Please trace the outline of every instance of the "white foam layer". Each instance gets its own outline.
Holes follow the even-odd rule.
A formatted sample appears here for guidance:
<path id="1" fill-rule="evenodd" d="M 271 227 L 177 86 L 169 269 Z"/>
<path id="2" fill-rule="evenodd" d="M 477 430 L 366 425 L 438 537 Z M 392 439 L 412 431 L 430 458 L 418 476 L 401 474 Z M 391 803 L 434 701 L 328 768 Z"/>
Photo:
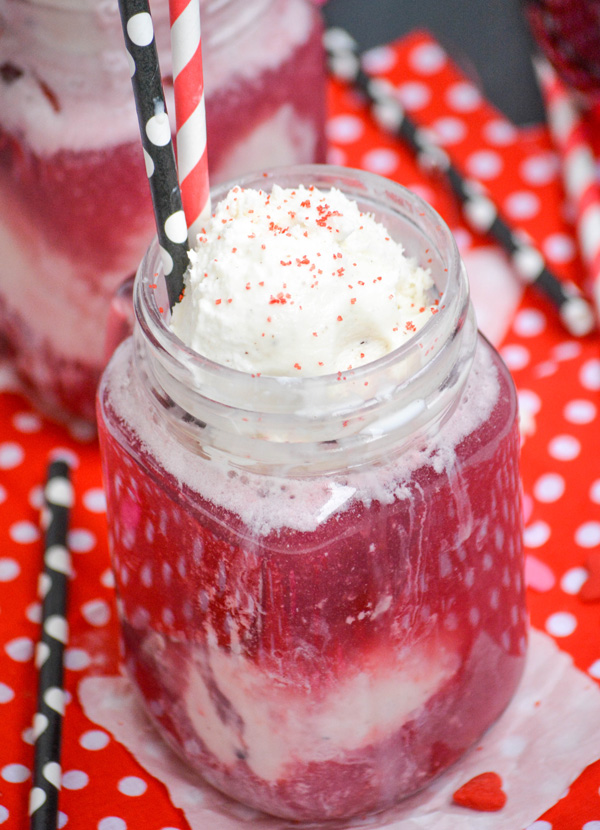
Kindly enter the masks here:
<path id="1" fill-rule="evenodd" d="M 59 11 L 42 3 L 15 3 L 11 0 L 0 0 L 0 17 L 4 24 L 0 41 L 0 65 L 9 63 L 24 73 L 10 82 L 0 81 L 0 107 L 2 127 L 17 137 L 37 156 L 49 156 L 62 149 L 77 151 L 100 149 L 139 140 L 129 69 L 117 3 L 89 2 Z M 277 14 L 261 19 L 260 29 L 250 31 L 229 44 L 207 45 L 204 52 L 204 73 L 207 97 L 217 94 L 240 74 L 247 78 L 255 78 L 267 69 L 276 69 L 310 34 L 312 19 L 308 6 L 295 0 L 277 0 Z M 157 0 L 151 5 L 163 79 L 171 74 L 170 35 L 167 0 Z M 171 89 L 166 87 L 167 108 L 172 117 L 174 108 Z"/>
<path id="2" fill-rule="evenodd" d="M 240 516 L 252 535 L 263 536 L 283 528 L 301 531 L 313 531 L 337 511 L 349 508 L 357 499 L 368 505 L 373 500 L 390 504 L 394 499 L 409 497 L 406 483 L 414 471 L 427 464 L 441 471 L 452 467 L 456 446 L 491 415 L 499 396 L 499 382 L 491 351 L 484 341 L 479 340 L 472 369 L 459 404 L 440 432 L 425 448 L 410 448 L 401 455 L 382 461 L 381 465 L 330 476 L 298 478 L 257 475 L 249 471 L 239 472 L 223 455 L 212 459 L 193 454 L 173 437 L 168 426 L 148 404 L 147 396 L 132 379 L 132 343 L 126 342 L 114 356 L 107 376 L 111 391 L 111 401 L 117 415 L 140 440 L 144 451 L 180 483 L 199 493 L 208 501 Z M 350 494 L 349 498 L 339 499 L 340 493 Z"/>

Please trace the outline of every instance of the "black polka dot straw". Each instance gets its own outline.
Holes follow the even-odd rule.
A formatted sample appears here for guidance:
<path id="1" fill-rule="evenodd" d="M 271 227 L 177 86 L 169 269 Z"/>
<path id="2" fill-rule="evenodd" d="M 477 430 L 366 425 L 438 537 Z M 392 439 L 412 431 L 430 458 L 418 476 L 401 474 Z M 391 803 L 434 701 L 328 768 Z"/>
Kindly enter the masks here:
<path id="1" fill-rule="evenodd" d="M 68 626 L 65 614 L 68 578 L 71 570 L 70 555 L 66 545 L 70 507 L 74 501 L 67 462 L 61 460 L 50 462 L 44 496 L 45 504 L 42 522 L 45 528 L 44 569 L 40 576 L 39 591 L 43 606 L 41 638 L 37 645 L 35 662 L 39 672 L 37 712 L 34 717 L 33 728 L 35 743 L 33 786 L 30 792 L 29 809 L 31 830 L 56 830 L 58 818 L 58 800 L 61 781 L 60 753 L 62 725 L 64 709 L 63 670 L 63 650 L 68 638 Z"/>
<path id="2" fill-rule="evenodd" d="M 147 0 L 119 0 L 120 11 L 128 57 L 146 168 L 149 181 L 170 306 L 179 301 L 183 287 L 183 276 L 188 264 L 188 237 L 186 221 L 183 209 L 171 132 L 164 96 L 152 21 Z"/>
<path id="3" fill-rule="evenodd" d="M 333 76 L 359 90 L 368 99 L 373 117 L 381 127 L 404 140 L 425 170 L 443 171 L 461 204 L 465 220 L 476 231 L 488 234 L 504 247 L 520 277 L 540 290 L 557 308 L 562 322 L 573 336 L 585 336 L 595 327 L 594 311 L 591 306 L 574 283 L 560 279 L 549 270 L 541 253 L 516 231 L 510 228 L 480 184 L 464 177 L 452 164 L 445 150 L 437 145 L 429 132 L 418 127 L 407 115 L 394 92 L 393 85 L 382 79 L 372 78 L 363 70 L 356 42 L 346 30 L 336 27 L 325 32 L 325 44 L 330 70 Z"/>

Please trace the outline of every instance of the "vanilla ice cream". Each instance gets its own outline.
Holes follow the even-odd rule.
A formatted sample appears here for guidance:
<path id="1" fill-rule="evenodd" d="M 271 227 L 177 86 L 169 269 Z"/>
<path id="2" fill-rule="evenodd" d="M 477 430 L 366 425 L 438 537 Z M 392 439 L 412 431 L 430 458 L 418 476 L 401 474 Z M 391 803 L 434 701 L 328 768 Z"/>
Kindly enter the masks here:
<path id="1" fill-rule="evenodd" d="M 385 227 L 336 188 L 326 192 L 313 187 L 282 188 L 276 185 L 271 192 L 235 186 L 221 202 L 199 236 L 185 280 L 185 295 L 173 310 L 171 325 L 175 334 L 196 352 L 240 371 L 280 376 L 313 376 L 343 371 L 368 363 L 394 350 L 417 331 L 437 309 L 431 274 L 405 255 L 402 244 L 392 239 Z"/>

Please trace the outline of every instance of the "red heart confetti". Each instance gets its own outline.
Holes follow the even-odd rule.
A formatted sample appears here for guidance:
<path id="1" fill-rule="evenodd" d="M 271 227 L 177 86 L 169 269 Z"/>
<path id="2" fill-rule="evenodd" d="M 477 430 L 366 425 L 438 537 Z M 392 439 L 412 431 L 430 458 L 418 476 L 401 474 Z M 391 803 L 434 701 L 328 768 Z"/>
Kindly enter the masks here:
<path id="1" fill-rule="evenodd" d="M 498 811 L 505 805 L 507 797 L 502 788 L 502 778 L 496 772 L 484 772 L 471 779 L 454 792 L 453 797 L 454 802 L 460 806 L 475 810 L 489 812 Z"/>
<path id="2" fill-rule="evenodd" d="M 600 552 L 595 552 L 590 554 L 586 561 L 586 568 L 589 574 L 587 579 L 583 584 L 579 592 L 579 598 L 584 602 L 594 602 L 600 600 Z"/>

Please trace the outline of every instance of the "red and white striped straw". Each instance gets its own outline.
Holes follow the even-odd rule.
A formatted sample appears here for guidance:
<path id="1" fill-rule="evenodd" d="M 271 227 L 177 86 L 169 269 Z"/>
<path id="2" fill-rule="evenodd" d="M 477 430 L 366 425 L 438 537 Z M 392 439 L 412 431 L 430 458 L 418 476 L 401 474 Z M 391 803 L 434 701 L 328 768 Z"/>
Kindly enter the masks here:
<path id="1" fill-rule="evenodd" d="M 176 146 L 178 175 L 188 232 L 188 239 L 191 246 L 195 245 L 197 235 L 205 218 L 211 214 L 207 153 L 205 102 L 202 60 L 199 0 L 169 0 L 176 125 Z"/>
<path id="2" fill-rule="evenodd" d="M 544 58 L 536 59 L 536 69 L 546 108 L 547 120 L 553 141 L 561 159 L 562 173 L 566 195 L 574 209 L 576 229 L 580 251 L 588 272 L 590 287 L 593 294 L 597 313 L 600 313 L 600 186 L 596 170 L 596 160 L 590 144 L 585 120 L 572 92 L 565 85 L 553 68 Z"/>

